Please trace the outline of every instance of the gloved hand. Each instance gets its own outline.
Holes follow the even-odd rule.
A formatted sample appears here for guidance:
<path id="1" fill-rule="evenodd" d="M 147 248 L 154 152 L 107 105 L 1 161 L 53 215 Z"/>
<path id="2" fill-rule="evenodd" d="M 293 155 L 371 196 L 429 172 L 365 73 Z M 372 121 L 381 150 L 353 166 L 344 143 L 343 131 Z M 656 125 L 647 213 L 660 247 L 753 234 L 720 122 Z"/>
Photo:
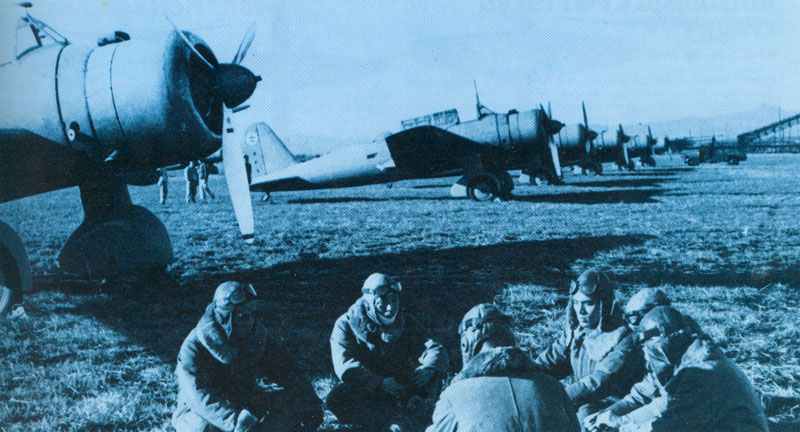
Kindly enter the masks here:
<path id="1" fill-rule="evenodd" d="M 256 427 L 259 423 L 259 419 L 248 410 L 244 408 L 238 415 L 236 424 L 234 432 L 249 432 L 254 431 Z"/>
<path id="2" fill-rule="evenodd" d="M 399 383 L 398 381 L 391 377 L 386 377 L 388 378 L 384 378 L 381 384 L 381 390 L 396 398 L 400 397 L 406 389 L 404 385 Z"/>
<path id="3" fill-rule="evenodd" d="M 621 421 L 622 417 L 612 413 L 607 410 L 589 416 L 584 419 L 584 426 L 589 432 L 608 431 L 618 430 L 622 423 Z"/>
<path id="4" fill-rule="evenodd" d="M 423 387 L 427 385 L 431 381 L 435 375 L 435 370 L 431 368 L 417 368 L 414 373 L 412 377 L 412 383 L 417 387 Z"/>

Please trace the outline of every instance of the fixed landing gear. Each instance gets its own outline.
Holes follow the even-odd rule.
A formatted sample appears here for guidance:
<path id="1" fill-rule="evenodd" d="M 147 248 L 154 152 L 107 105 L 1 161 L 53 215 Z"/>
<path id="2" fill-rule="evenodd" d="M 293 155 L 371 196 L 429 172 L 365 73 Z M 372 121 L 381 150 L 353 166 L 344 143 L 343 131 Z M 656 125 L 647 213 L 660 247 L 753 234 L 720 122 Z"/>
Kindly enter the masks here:
<path id="1" fill-rule="evenodd" d="M 504 200 L 510 198 L 514 185 L 513 180 L 509 174 L 503 170 L 499 172 L 484 172 L 462 177 L 451 188 L 451 196 L 456 197 L 467 197 L 475 201 L 484 202 L 498 200 Z"/>
<path id="2" fill-rule="evenodd" d="M 7 316 L 15 304 L 20 303 L 24 292 L 30 291 L 32 286 L 29 260 L 21 239 L 12 228 L 0 221 L 0 317 Z"/>
<path id="3" fill-rule="evenodd" d="M 654 167 L 656 166 L 656 162 L 654 158 L 650 156 L 646 156 L 648 157 L 641 157 L 640 162 L 643 166 Z"/>

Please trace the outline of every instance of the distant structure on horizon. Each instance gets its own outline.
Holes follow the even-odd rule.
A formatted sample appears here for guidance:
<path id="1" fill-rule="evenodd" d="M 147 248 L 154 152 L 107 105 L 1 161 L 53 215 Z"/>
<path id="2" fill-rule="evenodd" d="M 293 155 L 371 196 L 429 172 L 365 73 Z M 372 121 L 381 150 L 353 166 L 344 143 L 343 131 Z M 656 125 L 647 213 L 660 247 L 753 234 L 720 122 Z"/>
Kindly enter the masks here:
<path id="1" fill-rule="evenodd" d="M 794 115 L 748 132 L 743 133 L 737 136 L 737 141 L 739 145 L 748 149 L 748 152 L 787 152 L 796 153 L 800 152 L 800 113 Z"/>

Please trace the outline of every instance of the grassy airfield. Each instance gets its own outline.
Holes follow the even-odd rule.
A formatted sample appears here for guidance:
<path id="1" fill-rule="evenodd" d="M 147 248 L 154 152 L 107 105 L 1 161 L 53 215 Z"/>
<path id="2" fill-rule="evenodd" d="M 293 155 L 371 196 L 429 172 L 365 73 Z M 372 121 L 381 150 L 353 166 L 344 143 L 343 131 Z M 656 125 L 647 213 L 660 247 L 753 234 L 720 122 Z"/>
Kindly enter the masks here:
<path id="1" fill-rule="evenodd" d="M 189 206 L 183 203 L 183 183 L 174 172 L 168 205 L 159 206 L 157 187 L 131 188 L 132 200 L 153 210 L 169 229 L 176 255 L 167 277 L 143 282 L 117 281 L 102 285 L 59 276 L 55 257 L 68 236 L 83 218 L 77 189 L 65 190 L 0 205 L 0 218 L 17 229 L 26 243 L 34 271 L 36 292 L 25 299 L 26 319 L 0 323 L 0 430 L 160 430 L 168 427 L 176 391 L 172 372 L 179 344 L 198 319 L 218 282 L 228 279 L 251 281 L 271 306 L 263 318 L 296 356 L 323 396 L 335 377 L 329 359 L 328 336 L 334 320 L 358 295 L 362 280 L 373 271 L 392 272 L 403 280 L 405 306 L 417 314 L 449 348 L 458 368 L 457 323 L 470 305 L 495 301 L 513 315 L 519 341 L 535 349 L 543 348 L 559 330 L 569 277 L 591 266 L 601 266 L 615 275 L 623 299 L 642 286 L 663 287 L 680 309 L 692 315 L 752 379 L 760 391 L 779 397 L 767 408 L 773 422 L 800 421 L 800 219 L 800 155 L 753 155 L 740 166 L 706 165 L 690 170 L 676 156 L 659 158 L 659 167 L 621 174 L 607 165 L 608 176 L 566 175 L 567 186 L 517 186 L 515 200 L 502 203 L 479 203 L 448 198 L 449 178 L 338 190 L 274 194 L 272 203 L 255 202 L 257 241 L 252 247 L 240 243 L 222 177 L 211 178 L 217 201 Z M 325 430 L 337 429 L 329 420 Z"/>

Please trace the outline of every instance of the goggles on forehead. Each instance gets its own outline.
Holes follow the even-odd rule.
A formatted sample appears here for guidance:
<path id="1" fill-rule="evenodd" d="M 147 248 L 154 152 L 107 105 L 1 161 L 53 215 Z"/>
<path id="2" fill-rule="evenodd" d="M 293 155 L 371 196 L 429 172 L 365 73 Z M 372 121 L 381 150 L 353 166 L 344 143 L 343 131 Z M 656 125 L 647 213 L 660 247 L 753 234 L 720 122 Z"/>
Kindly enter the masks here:
<path id="1" fill-rule="evenodd" d="M 481 317 L 469 318 L 464 320 L 460 323 L 458 331 L 460 336 L 466 331 L 471 329 L 480 328 L 487 324 L 492 323 L 498 324 L 509 325 L 511 321 L 509 317 L 505 315 L 495 316 L 487 320 L 486 317 Z"/>
<path id="2" fill-rule="evenodd" d="M 573 280 L 570 284 L 570 289 L 569 291 L 570 295 L 573 295 L 580 291 L 585 294 L 589 296 L 596 296 L 600 291 L 600 283 L 598 282 L 581 285 L 577 280 Z"/>
<path id="3" fill-rule="evenodd" d="M 391 293 L 397 295 L 402 291 L 402 286 L 400 282 L 393 281 L 393 282 L 381 285 L 374 288 L 364 290 L 365 293 L 377 296 L 384 296 Z"/>

